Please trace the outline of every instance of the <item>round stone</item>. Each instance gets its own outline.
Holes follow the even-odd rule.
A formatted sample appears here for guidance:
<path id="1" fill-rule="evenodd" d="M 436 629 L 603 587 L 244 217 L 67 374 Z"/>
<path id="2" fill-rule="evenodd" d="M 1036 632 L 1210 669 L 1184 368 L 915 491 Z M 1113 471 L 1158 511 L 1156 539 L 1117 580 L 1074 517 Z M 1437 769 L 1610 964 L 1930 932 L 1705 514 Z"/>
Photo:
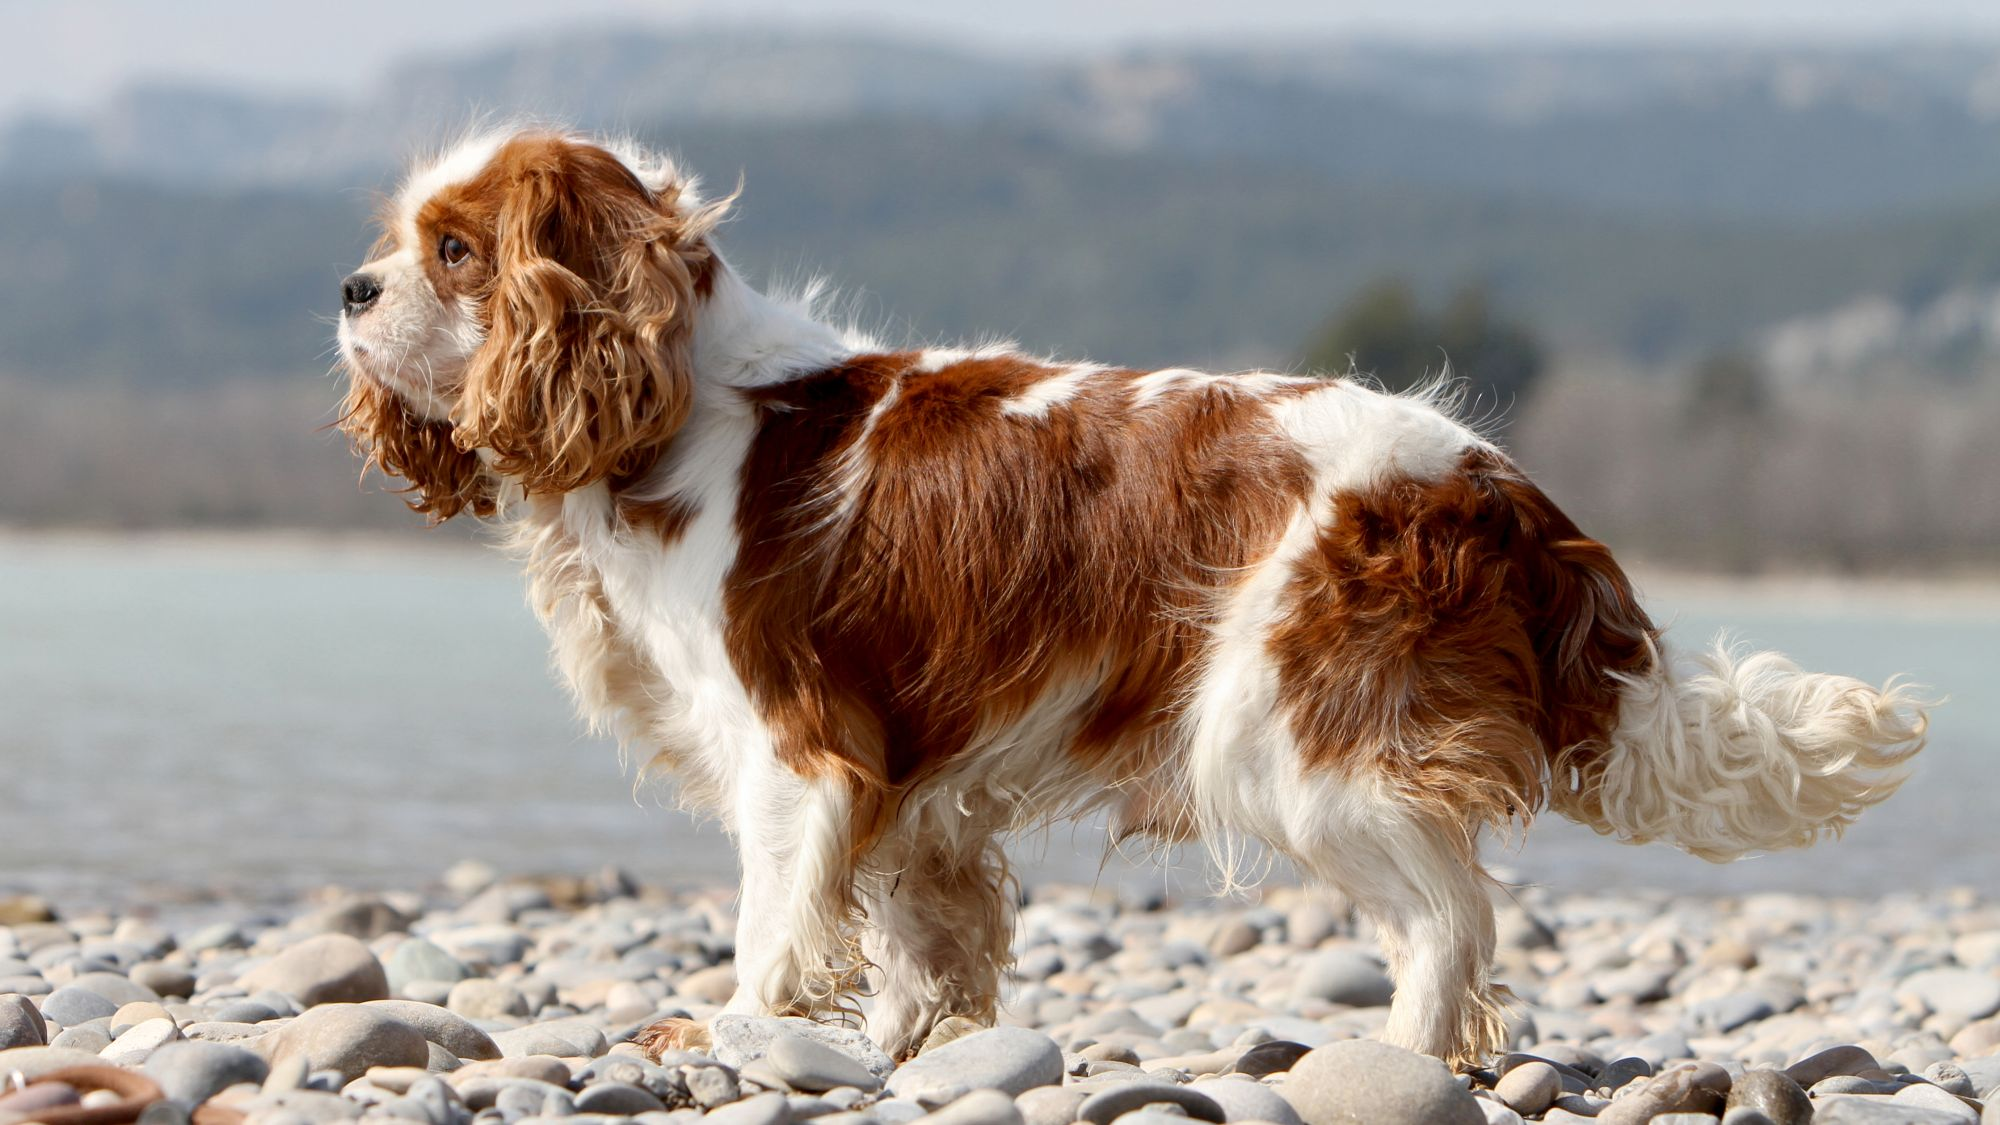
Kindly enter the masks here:
<path id="1" fill-rule="evenodd" d="M 969 1035 L 922 1054 L 896 1069 L 886 1085 L 891 1095 L 934 1107 L 944 1106 L 973 1089 L 999 1089 L 1016 1096 L 1035 1087 L 1061 1084 L 1064 1069 L 1061 1049 L 1047 1034 L 1020 1027 L 996 1027 Z"/>
<path id="2" fill-rule="evenodd" d="M 330 933 L 301 941 L 241 976 L 236 984 L 248 992 L 269 988 L 290 997 L 305 1007 L 329 1003 L 356 1003 L 389 997 L 387 977 L 381 964 L 360 940 L 344 934 Z"/>
<path id="3" fill-rule="evenodd" d="M 1289 1071 L 1311 1048 L 1303 1044 L 1287 1040 L 1270 1040 L 1253 1046 L 1236 1060 L 1231 1070 L 1257 1079 L 1271 1074 Z"/>
<path id="4" fill-rule="evenodd" d="M 575 1111 L 581 1113 L 631 1117 L 643 1113 L 664 1111 L 665 1107 L 659 1098 L 638 1086 L 619 1082 L 600 1082 L 587 1087 L 575 1098 Z"/>
<path id="5" fill-rule="evenodd" d="M 1758 1069 L 1747 1071 L 1735 1079 L 1725 1104 L 1725 1110 L 1748 1109 L 1761 1113 L 1775 1125 L 1805 1125 L 1813 1119 L 1814 1108 L 1804 1089 L 1783 1073 L 1775 1070 Z"/>
<path id="6" fill-rule="evenodd" d="M 783 1034 L 772 1039 L 765 1056 L 783 1080 L 795 1090 L 818 1093 L 844 1086 L 871 1092 L 880 1088 L 882 1081 L 857 1060 L 823 1043 L 792 1034 Z"/>
<path id="7" fill-rule="evenodd" d="M 1078 1109 L 1078 1120 L 1093 1125 L 1107 1125 L 1128 1113 L 1156 1104 L 1170 1104 L 1178 1107 L 1186 1117 L 1217 1123 L 1227 1120 L 1223 1108 L 1211 1097 L 1190 1087 L 1152 1081 L 1139 1081 L 1118 1084 L 1092 1094 Z"/>
<path id="8" fill-rule="evenodd" d="M 456 1058 L 474 1060 L 494 1060 L 503 1057 L 500 1048 L 488 1034 L 464 1018 L 442 1007 L 403 1000 L 380 1000 L 366 1005 L 416 1029 L 428 1040 L 448 1051 Z"/>
<path id="9" fill-rule="evenodd" d="M 445 1006 L 453 1012 L 474 1020 L 496 1020 L 530 1015 L 525 997 L 519 991 L 507 983 L 488 979 L 472 978 L 459 980 L 450 990 Z"/>
<path id="10" fill-rule="evenodd" d="M 160 997 L 151 990 L 116 972 L 96 971 L 83 973 L 70 982 L 70 987 L 79 988 L 96 993 L 112 1003 L 115 1011 L 117 1007 L 137 1002 L 158 1002 Z"/>
<path id="11" fill-rule="evenodd" d="M 1914 996 L 1932 1011 L 1963 1022 L 1984 1018 L 2000 1011 L 2000 978 L 1988 971 L 1952 968 L 1921 971 L 1905 979 L 1898 990 L 1900 994 Z"/>
<path id="12" fill-rule="evenodd" d="M 397 945 L 390 955 L 385 971 L 392 992 L 400 994 L 414 981 L 437 981 L 454 983 L 472 976 L 469 967 L 434 943 L 422 938 L 410 938 Z"/>
<path id="13" fill-rule="evenodd" d="M 605 1053 L 608 1045 L 602 1032 L 590 1024 L 577 1019 L 565 1019 L 545 1022 L 499 1033 L 491 1037 L 503 1057 L 522 1057 L 536 1055 L 594 1058 Z"/>
<path id="14" fill-rule="evenodd" d="M 120 1005 L 96 992 L 72 984 L 57 989 L 42 998 L 41 1011 L 46 1018 L 66 1027 L 76 1026 L 95 1019 L 112 1017 Z"/>
<path id="15" fill-rule="evenodd" d="M 1474 1097 L 1456 1081 L 1448 1068 L 1437 1059 L 1371 1040 L 1351 1040 L 1331 1043 L 1307 1053 L 1291 1070 L 1281 1091 L 1307 1125 L 1484 1125 L 1485 1116 Z"/>
<path id="16" fill-rule="evenodd" d="M 791 1120 L 791 1111 L 788 1099 L 780 1093 L 764 1093 L 713 1109 L 701 1117 L 702 1125 L 787 1125 Z"/>
<path id="17" fill-rule="evenodd" d="M 128 974 L 132 981 L 151 990 L 159 996 L 185 998 L 192 996 L 195 990 L 195 977 L 187 967 L 169 962 L 151 961 L 135 965 Z"/>
<path id="18" fill-rule="evenodd" d="M 185 1040 L 165 1044 L 148 1056 L 143 1067 L 144 1072 L 158 1084 L 168 1098 L 197 1106 L 222 1090 L 240 1083 L 261 1084 L 269 1074 L 269 1064 L 255 1052 L 228 1044 Z"/>
<path id="19" fill-rule="evenodd" d="M 927 1125 L 1024 1125 L 1024 1117 L 1012 1099 L 1002 1091 L 991 1089 L 981 1089 L 970 1092 L 923 1118 Z"/>
<path id="20" fill-rule="evenodd" d="M 1389 1004 L 1394 990 L 1391 980 L 1374 959 L 1356 950 L 1337 948 L 1313 954 L 1303 965 L 1295 982 L 1292 995 L 1294 1003 L 1315 999 L 1355 1007 L 1377 1007 Z"/>
<path id="21" fill-rule="evenodd" d="M 101 1053 L 108 1059 L 119 1059 L 127 1055 L 151 1052 L 163 1045 L 181 1039 L 181 1034 L 173 1020 L 166 1017 L 145 1020 L 134 1025 L 115 1038 Z"/>
<path id="22" fill-rule="evenodd" d="M 425 1066 L 429 1059 L 428 1041 L 419 1030 L 370 1005 L 328 1004 L 316 1006 L 272 1034 L 272 1043 L 266 1052 L 274 1069 L 302 1058 L 312 1071 L 336 1070 L 346 1082 L 362 1076 L 371 1067 Z"/>
<path id="23" fill-rule="evenodd" d="M 1294 1108 L 1272 1087 L 1244 1077 L 1221 1077 L 1198 1080 L 1187 1088 L 1209 1097 L 1221 1108 L 1228 1122 L 1262 1121 L 1277 1125 L 1303 1125 Z"/>
<path id="24" fill-rule="evenodd" d="M 1561 1076 L 1553 1066 L 1546 1062 L 1532 1061 L 1513 1067 L 1500 1077 L 1494 1088 L 1495 1095 L 1506 1105 L 1525 1117 L 1533 1117 L 1544 1113 L 1563 1092 Z"/>
<path id="25" fill-rule="evenodd" d="M 886 1079 L 896 1066 L 862 1031 L 821 1024 L 811 1020 L 796 1017 L 776 1018 L 720 1014 L 710 1021 L 711 1052 L 716 1060 L 739 1070 L 746 1064 L 763 1058 L 774 1040 L 782 1035 L 791 1034 L 818 1042 L 861 1062 L 877 1079 Z"/>
<path id="26" fill-rule="evenodd" d="M 30 998 L 20 994 L 0 995 L 0 1049 L 46 1045 L 48 1040 L 47 1025 L 43 1015 Z"/>
<path id="27" fill-rule="evenodd" d="M 1089 1096 L 1089 1091 L 1070 1086 L 1046 1086 L 1026 1091 L 1015 1098 L 1016 1105 L 1023 1117 L 1025 1125 L 1069 1125 L 1076 1120 L 1077 1111 Z"/>

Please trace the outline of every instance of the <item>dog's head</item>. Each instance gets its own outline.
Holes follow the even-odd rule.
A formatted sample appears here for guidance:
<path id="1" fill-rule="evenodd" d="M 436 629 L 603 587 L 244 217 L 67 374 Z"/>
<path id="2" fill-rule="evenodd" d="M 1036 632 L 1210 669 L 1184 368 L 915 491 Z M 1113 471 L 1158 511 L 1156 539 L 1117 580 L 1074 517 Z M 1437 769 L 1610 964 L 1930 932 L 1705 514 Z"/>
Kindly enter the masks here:
<path id="1" fill-rule="evenodd" d="M 696 306 L 717 267 L 706 236 L 719 209 L 697 207 L 667 164 L 555 133 L 518 132 L 471 141 L 413 175 L 390 203 L 372 260 L 342 281 L 339 344 L 351 381 L 342 425 L 377 466 L 406 480 L 417 495 L 410 505 L 441 520 L 466 509 L 485 515 L 494 509 L 498 477 L 514 479 L 528 494 L 562 492 L 647 469 L 684 420 L 690 405 L 689 339 Z"/>

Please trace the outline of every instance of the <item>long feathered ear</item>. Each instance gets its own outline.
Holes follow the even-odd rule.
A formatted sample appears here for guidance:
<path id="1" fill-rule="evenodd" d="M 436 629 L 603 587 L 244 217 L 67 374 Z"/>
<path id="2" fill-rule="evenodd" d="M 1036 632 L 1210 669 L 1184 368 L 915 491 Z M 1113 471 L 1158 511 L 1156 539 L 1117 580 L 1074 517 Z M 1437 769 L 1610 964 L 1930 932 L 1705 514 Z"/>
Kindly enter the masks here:
<path id="1" fill-rule="evenodd" d="M 677 191 L 651 192 L 617 159 L 602 149 L 553 137 L 518 140 L 497 158 L 511 173 L 498 218 L 497 272 L 488 306 L 489 338 L 472 359 L 454 420 L 458 446 L 491 450 L 494 470 L 519 479 L 527 493 L 567 492 L 602 479 L 633 475 L 648 468 L 685 419 L 690 405 L 689 316 L 698 288 L 712 261 L 704 237 L 708 213 L 676 214 Z"/>
<path id="2" fill-rule="evenodd" d="M 475 455 L 455 444 L 450 422 L 426 420 L 413 414 L 398 395 L 372 380 L 358 375 L 352 379 L 338 424 L 365 458 L 366 464 L 403 479 L 408 485 L 399 491 L 416 495 L 405 501 L 412 509 L 429 515 L 435 524 L 466 510 L 481 518 L 495 513 L 494 482 Z"/>

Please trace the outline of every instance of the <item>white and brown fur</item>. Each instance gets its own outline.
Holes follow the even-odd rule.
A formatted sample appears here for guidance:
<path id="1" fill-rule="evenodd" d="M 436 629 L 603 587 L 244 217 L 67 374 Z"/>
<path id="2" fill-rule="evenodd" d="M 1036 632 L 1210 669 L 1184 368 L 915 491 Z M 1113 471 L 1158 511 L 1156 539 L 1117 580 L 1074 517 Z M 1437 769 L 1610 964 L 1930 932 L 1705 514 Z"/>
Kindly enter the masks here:
<path id="1" fill-rule="evenodd" d="M 496 517 L 523 558 L 560 668 L 588 718 L 677 780 L 688 803 L 719 816 L 741 849 L 736 1012 L 831 1014 L 875 971 L 871 1031 L 892 1054 L 911 1053 L 942 1018 L 993 1019 L 1011 927 L 1002 837 L 1021 827 L 1108 807 L 1120 832 L 1169 840 L 1256 841 L 1348 896 L 1377 925 L 1398 984 L 1385 1038 L 1463 1064 L 1501 1047 L 1501 991 L 1487 979 L 1494 931 L 1478 836 L 1549 808 L 1627 841 L 1665 840 L 1711 860 L 1814 842 L 1894 791 L 1925 722 L 1908 690 L 1803 672 L 1779 656 L 1668 650 L 1606 548 L 1585 536 L 1494 446 L 1427 399 L 1386 395 L 1350 379 L 1123 369 L 1031 359 L 1008 348 L 885 350 L 757 292 L 715 253 L 716 217 L 662 158 L 553 132 L 515 131 L 469 141 L 416 173 L 389 208 L 384 239 L 339 327 L 351 387 L 346 426 L 375 463 L 409 482 L 419 511 Z"/>

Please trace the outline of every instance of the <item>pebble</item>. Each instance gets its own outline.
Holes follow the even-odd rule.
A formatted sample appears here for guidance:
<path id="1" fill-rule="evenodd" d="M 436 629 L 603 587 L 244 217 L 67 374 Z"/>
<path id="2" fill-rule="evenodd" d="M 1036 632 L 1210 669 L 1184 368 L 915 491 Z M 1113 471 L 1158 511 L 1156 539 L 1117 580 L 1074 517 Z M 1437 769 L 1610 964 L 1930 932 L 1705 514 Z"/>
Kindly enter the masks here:
<path id="1" fill-rule="evenodd" d="M 419 1030 L 372 1006 L 356 1004 L 328 1004 L 314 1007 L 257 1044 L 274 1067 L 303 1059 L 312 1070 L 336 1070 L 345 1082 L 353 1080 L 375 1066 L 425 1066 L 429 1060 L 428 1042 Z"/>
<path id="2" fill-rule="evenodd" d="M 575 1098 L 575 1110 L 580 1113 L 598 1113 L 615 1116 L 635 1116 L 642 1113 L 663 1111 L 665 1107 L 658 1097 L 638 1086 L 619 1082 L 601 1082 L 589 1086 Z"/>
<path id="3" fill-rule="evenodd" d="M 94 991 L 73 984 L 56 989 L 42 998 L 41 1011 L 44 1017 L 66 1027 L 76 1026 L 95 1019 L 112 1017 L 120 1005 Z"/>
<path id="4" fill-rule="evenodd" d="M 1725 1101 L 1725 1110 L 1747 1109 L 1761 1114 L 1775 1125 L 1804 1125 L 1812 1120 L 1814 1110 L 1805 1090 L 1783 1072 L 1766 1069 L 1749 1070 L 1735 1079 Z"/>
<path id="5" fill-rule="evenodd" d="M 1485 1116 L 1476 1099 L 1454 1079 L 1449 1069 L 1436 1059 L 1379 1042 L 1358 1039 L 1329 1044 L 1307 1054 L 1290 1070 L 1282 1093 L 1307 1125 L 1484 1125 Z"/>
<path id="6" fill-rule="evenodd" d="M 1273 1087 L 1242 1077 L 1206 1078 L 1193 1083 L 1187 1088 L 1205 1095 L 1220 1107 L 1228 1122 L 1266 1122 L 1272 1125 L 1304 1125 L 1295 1110 Z"/>
<path id="7" fill-rule="evenodd" d="M 162 1088 L 167 1097 L 192 1105 L 198 1105 L 223 1090 L 240 1083 L 261 1084 L 270 1073 L 270 1065 L 262 1056 L 250 1050 L 226 1044 L 184 1040 L 163 1045 L 146 1059 L 142 1070 Z"/>
<path id="8" fill-rule="evenodd" d="M 1539 1061 L 1530 1061 L 1513 1068 L 1500 1077 L 1494 1088 L 1494 1092 L 1502 1102 L 1524 1116 L 1536 1116 L 1546 1111 L 1563 1092 L 1562 1077 L 1551 1064 Z"/>
<path id="9" fill-rule="evenodd" d="M 520 991 L 505 982 L 478 978 L 460 979 L 450 988 L 445 1005 L 450 1011 L 474 1020 L 496 1020 L 530 1015 L 526 999 Z"/>
<path id="10" fill-rule="evenodd" d="M 1918 972 L 1905 979 L 1898 991 L 1913 996 L 1934 1012 L 1963 1021 L 1977 1020 L 2000 1012 L 2000 977 L 1988 971 L 1952 968 Z"/>
<path id="11" fill-rule="evenodd" d="M 1025 1125 L 1025 1117 L 1012 1099 L 1005 1092 L 995 1089 L 976 1089 L 925 1116 L 915 1119 L 927 1125 Z"/>
<path id="12" fill-rule="evenodd" d="M 491 1038 L 503 1057 L 521 1057 L 533 1055 L 577 1056 L 592 1058 L 605 1053 L 607 1042 L 601 1030 L 581 1020 L 564 1019 L 540 1023 L 495 1034 Z"/>
<path id="13" fill-rule="evenodd" d="M 371 1001 L 366 1005 L 416 1029 L 429 1041 L 447 1050 L 457 1058 L 471 1060 L 493 1060 L 502 1058 L 501 1048 L 488 1033 L 464 1018 L 442 1007 L 403 1000 Z"/>
<path id="14" fill-rule="evenodd" d="M 707 1125 L 788 1125 L 792 1119 L 789 1101 L 781 1094 L 764 1093 L 711 1110 L 701 1118 Z"/>
<path id="15" fill-rule="evenodd" d="M 917 1056 L 896 1069 L 887 1081 L 887 1089 L 894 1096 L 932 1107 L 942 1106 L 973 1089 L 993 1088 L 1015 1096 L 1035 1087 L 1059 1084 L 1063 1078 L 1062 1049 L 1046 1034 L 1026 1028 L 1003 1026 L 977 1032 Z"/>
<path id="16" fill-rule="evenodd" d="M 181 1033 L 171 1018 L 162 1016 L 137 1023 L 119 1035 L 100 1052 L 106 1057 L 116 1059 L 132 1053 L 149 1053 L 163 1045 L 181 1039 Z"/>
<path id="17" fill-rule="evenodd" d="M 1286 1072 L 1311 1049 L 1303 1044 L 1285 1040 L 1272 1040 L 1255 1045 L 1238 1057 L 1232 1067 L 1232 1071 L 1254 1077 L 1263 1077 L 1270 1074 Z"/>
<path id="18" fill-rule="evenodd" d="M 48 1044 L 48 1030 L 44 1016 L 31 999 L 21 994 L 0 995 L 0 1049 L 19 1047 L 42 1046 Z"/>
<path id="19" fill-rule="evenodd" d="M 1073 1086 L 1061 1086 L 1049 1085 L 1025 1091 L 1014 1099 L 1026 1125 L 1069 1125 L 1076 1120 L 1077 1112 L 1083 1103 L 1090 1095 L 1089 1091 Z"/>
<path id="20" fill-rule="evenodd" d="M 794 1017 L 780 1018 L 722 1015 L 711 1020 L 710 1029 L 713 1056 L 719 1061 L 740 1070 L 747 1063 L 764 1057 L 774 1039 L 789 1034 L 812 1040 L 839 1051 L 858 1061 L 879 1080 L 886 1080 L 895 1065 L 862 1031 L 829 1025 Z"/>
<path id="21" fill-rule="evenodd" d="M 766 1057 L 782 1079 L 795 1090 L 821 1092 L 844 1086 L 871 1092 L 881 1087 L 882 1079 L 852 1057 L 823 1043 L 790 1033 L 775 1036 L 767 1048 Z"/>
<path id="22" fill-rule="evenodd" d="M 423 981 L 454 983 L 466 979 L 472 975 L 469 967 L 434 943 L 421 937 L 412 937 L 401 942 L 394 949 L 385 965 L 385 973 L 391 992 L 402 995 L 412 982 Z"/>
<path id="23" fill-rule="evenodd" d="M 302 940 L 238 978 L 237 985 L 250 993 L 268 987 L 308 1007 L 325 1003 L 356 1003 L 389 998 L 388 980 L 382 965 L 361 941 L 347 934 L 331 933 Z"/>
<path id="24" fill-rule="evenodd" d="M 1151 1106 L 1163 1104 L 1175 1106 L 1183 1117 L 1215 1123 L 1225 1122 L 1226 1115 L 1221 1105 L 1207 1094 L 1189 1087 L 1154 1081 L 1118 1083 L 1093 1094 L 1078 1109 L 1077 1120 L 1092 1125 L 1109 1125 L 1126 1114 Z"/>
<path id="25" fill-rule="evenodd" d="M 1388 976 L 1373 958 L 1357 951 L 1346 949 L 1330 949 L 1315 954 L 1306 960 L 1300 970 L 1293 989 L 1293 1002 L 1316 1000 L 1357 1007 L 1373 1007 L 1389 1004 L 1394 987 Z"/>

